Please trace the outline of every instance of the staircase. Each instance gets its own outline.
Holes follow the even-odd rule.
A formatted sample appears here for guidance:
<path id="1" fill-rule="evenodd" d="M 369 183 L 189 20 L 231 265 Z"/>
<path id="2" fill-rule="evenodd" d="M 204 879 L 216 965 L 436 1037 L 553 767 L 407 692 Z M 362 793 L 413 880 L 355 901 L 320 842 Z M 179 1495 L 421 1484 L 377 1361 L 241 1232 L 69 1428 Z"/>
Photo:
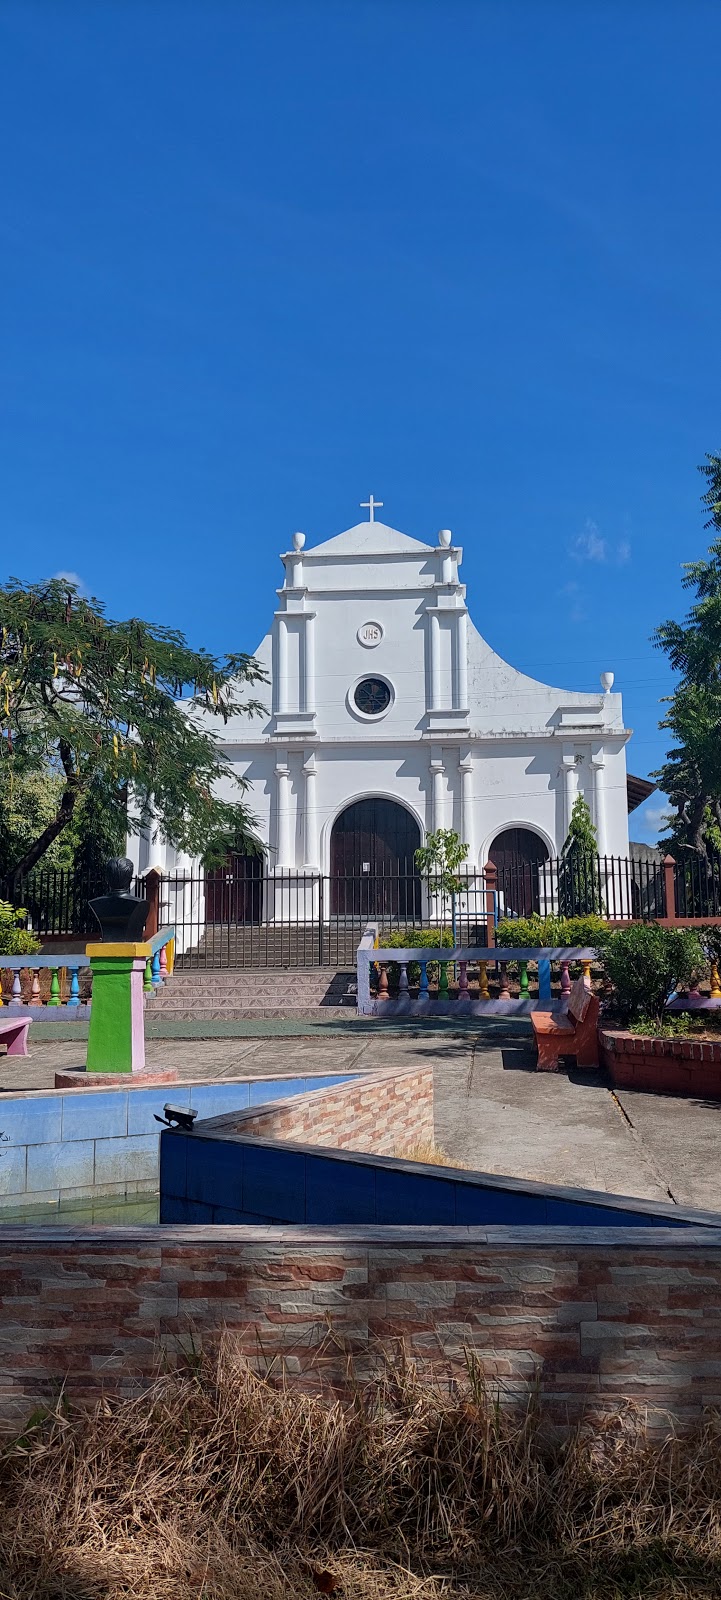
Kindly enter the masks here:
<path id="1" fill-rule="evenodd" d="M 207 924 L 202 931 L 197 944 L 176 959 L 176 972 L 196 966 L 210 974 L 212 969 L 235 969 L 261 975 L 265 969 L 282 968 L 351 970 L 355 965 L 357 947 L 363 932 L 364 923 L 360 920 L 335 919 L 321 928 L 318 924 Z"/>
<path id="2" fill-rule="evenodd" d="M 354 971 L 337 971 L 333 968 L 278 970 L 176 970 L 166 984 L 149 1000 L 146 1015 L 171 1021 L 228 1021 L 267 1018 L 298 1020 L 332 1020 L 342 1015 L 356 1015 L 356 975 Z"/>

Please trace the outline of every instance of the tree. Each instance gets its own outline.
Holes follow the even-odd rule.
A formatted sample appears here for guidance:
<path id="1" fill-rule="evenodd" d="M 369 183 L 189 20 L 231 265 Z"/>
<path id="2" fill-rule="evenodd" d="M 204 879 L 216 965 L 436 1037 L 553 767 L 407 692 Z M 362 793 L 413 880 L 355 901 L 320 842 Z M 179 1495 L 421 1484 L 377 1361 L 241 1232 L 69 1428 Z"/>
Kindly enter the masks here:
<path id="1" fill-rule="evenodd" d="M 683 587 L 695 589 L 696 599 L 683 622 L 665 621 L 656 631 L 652 641 L 667 654 L 672 667 L 680 674 L 679 685 L 665 703 L 671 708 L 659 726 L 674 733 L 676 742 L 668 752 L 665 764 L 653 774 L 674 808 L 670 821 L 670 835 L 663 841 L 666 847 L 695 852 L 706 859 L 721 844 L 721 456 L 710 454 L 700 468 L 709 485 L 700 499 L 711 515 L 704 525 L 719 534 L 708 549 L 707 558 L 684 565 Z"/>
<path id="2" fill-rule="evenodd" d="M 0 593 L 0 790 L 35 773 L 49 774 L 59 784 L 54 812 L 13 864 L 14 876 L 30 871 L 84 808 L 111 838 L 123 837 L 127 827 L 137 832 L 150 814 L 171 844 L 195 854 L 203 851 L 214 837 L 229 832 L 253 839 L 255 822 L 240 796 L 248 786 L 236 776 L 220 749 L 210 720 L 263 711 L 259 701 L 241 698 L 243 687 L 266 680 L 264 670 L 245 653 L 216 657 L 206 650 L 193 650 L 180 632 L 139 620 L 109 621 L 100 601 L 84 597 L 72 583 L 55 579 L 30 586 L 11 579 Z M 221 776 L 235 787 L 237 799 L 219 800 L 215 786 Z"/>
<path id="3" fill-rule="evenodd" d="M 584 797 L 579 794 L 575 799 L 569 824 L 568 834 L 563 846 L 559 868 L 559 901 L 561 914 L 569 916 L 601 913 L 603 906 L 599 879 L 597 835 L 589 807 Z"/>
<path id="4" fill-rule="evenodd" d="M 454 944 L 456 923 L 455 906 L 457 894 L 461 892 L 463 885 L 457 869 L 467 857 L 468 847 L 454 830 L 439 829 L 427 835 L 426 844 L 415 851 L 415 863 L 418 870 L 428 876 L 429 886 L 442 897 L 442 931 L 445 932 L 445 909 L 447 897 L 451 899 L 451 915 Z"/>

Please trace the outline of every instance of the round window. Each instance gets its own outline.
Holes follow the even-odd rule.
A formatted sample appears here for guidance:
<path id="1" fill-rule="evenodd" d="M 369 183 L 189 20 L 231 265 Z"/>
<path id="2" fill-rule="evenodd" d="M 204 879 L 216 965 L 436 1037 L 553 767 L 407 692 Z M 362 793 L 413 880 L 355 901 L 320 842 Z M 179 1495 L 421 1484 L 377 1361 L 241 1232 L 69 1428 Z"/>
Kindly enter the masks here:
<path id="1" fill-rule="evenodd" d="M 369 716 L 379 715 L 386 711 L 391 702 L 391 691 L 387 683 L 379 678 L 370 677 L 362 680 L 357 686 L 354 693 L 354 704 L 362 714 Z"/>

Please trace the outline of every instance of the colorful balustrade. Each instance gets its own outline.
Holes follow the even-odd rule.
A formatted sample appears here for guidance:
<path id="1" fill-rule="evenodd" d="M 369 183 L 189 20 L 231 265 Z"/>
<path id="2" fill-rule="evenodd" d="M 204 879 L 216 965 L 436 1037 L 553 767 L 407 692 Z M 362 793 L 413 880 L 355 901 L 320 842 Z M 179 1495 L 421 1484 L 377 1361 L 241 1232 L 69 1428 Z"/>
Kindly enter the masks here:
<path id="1" fill-rule="evenodd" d="M 487 1013 L 526 1014 L 538 1007 L 566 1009 L 572 981 L 571 971 L 581 973 L 590 986 L 592 964 L 598 953 L 589 947 L 516 949 L 510 947 L 428 948 L 395 949 L 379 947 L 377 924 L 368 924 L 357 953 L 358 983 L 358 1009 L 361 1014 L 473 1015 Z"/>
<path id="2" fill-rule="evenodd" d="M 88 958 L 84 953 L 56 955 L 47 954 L 11 956 L 0 956 L 0 1005 L 7 1013 L 35 1016 L 49 1010 L 59 1009 L 62 1014 L 79 1019 L 87 1016 L 92 993 L 91 970 Z M 151 1000 L 174 970 L 175 927 L 164 927 L 149 940 L 151 955 L 147 963 L 144 992 Z"/>

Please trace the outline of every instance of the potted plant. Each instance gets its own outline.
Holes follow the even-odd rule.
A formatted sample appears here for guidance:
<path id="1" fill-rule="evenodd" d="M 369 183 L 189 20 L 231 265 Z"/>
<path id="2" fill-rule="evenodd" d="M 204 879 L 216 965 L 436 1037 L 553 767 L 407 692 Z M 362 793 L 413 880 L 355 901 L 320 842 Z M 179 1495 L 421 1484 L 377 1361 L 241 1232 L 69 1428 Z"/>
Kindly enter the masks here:
<path id="1" fill-rule="evenodd" d="M 691 929 L 671 928 L 655 923 L 630 925 L 607 936 L 603 949 L 603 964 L 613 992 L 599 1031 L 601 1058 L 616 1085 L 669 1093 L 697 1093 L 721 1099 L 721 1031 L 714 1030 L 714 1019 L 704 1012 L 668 1012 L 668 998 L 682 986 L 695 987 L 708 970 L 708 959 L 698 934 Z"/>

